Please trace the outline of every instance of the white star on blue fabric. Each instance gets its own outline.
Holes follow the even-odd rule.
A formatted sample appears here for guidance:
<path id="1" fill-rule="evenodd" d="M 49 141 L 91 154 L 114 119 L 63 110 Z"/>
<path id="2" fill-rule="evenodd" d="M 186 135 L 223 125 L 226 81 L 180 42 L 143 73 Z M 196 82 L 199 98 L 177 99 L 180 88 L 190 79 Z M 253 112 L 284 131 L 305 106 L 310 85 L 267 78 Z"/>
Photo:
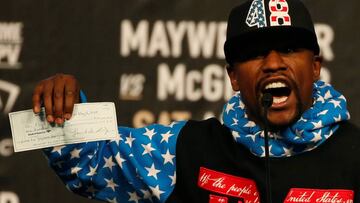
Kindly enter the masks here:
<path id="1" fill-rule="evenodd" d="M 145 129 L 146 131 L 143 135 L 147 136 L 147 138 L 148 136 L 151 141 L 152 137 L 157 133 L 153 131 L 156 129 L 154 129 L 148 130 L 150 129 L 146 128 Z"/>
<path id="2" fill-rule="evenodd" d="M 339 115 L 336 117 L 334 116 L 333 118 L 335 122 L 340 122 L 342 120 L 341 115 Z"/>
<path id="3" fill-rule="evenodd" d="M 328 111 L 329 110 L 323 110 L 325 111 L 321 111 L 321 112 L 317 114 L 317 116 L 324 115 L 326 115 Z"/>
<path id="4" fill-rule="evenodd" d="M 60 146 L 57 146 L 53 147 L 52 151 L 50 152 L 57 152 L 60 156 L 61 154 L 61 150 L 66 147 L 63 145 Z"/>
<path id="5" fill-rule="evenodd" d="M 132 137 L 131 132 L 130 134 L 127 138 L 126 136 L 126 141 L 124 142 L 130 146 L 128 147 L 132 147 L 132 142 L 136 139 Z"/>
<path id="6" fill-rule="evenodd" d="M 111 156 L 107 158 L 105 156 L 104 158 L 105 164 L 103 168 L 109 168 L 111 172 L 112 170 L 112 169 L 115 165 L 115 163 L 113 161 L 113 157 Z"/>
<path id="7" fill-rule="evenodd" d="M 150 185 L 150 188 L 154 196 L 158 199 L 160 199 L 161 194 L 162 194 L 165 192 L 161 190 L 160 189 L 158 184 L 156 187 L 151 187 Z"/>
<path id="8" fill-rule="evenodd" d="M 323 127 L 322 121 L 320 120 L 317 122 L 311 122 L 313 125 L 314 126 L 313 129 L 319 129 Z"/>
<path id="9" fill-rule="evenodd" d="M 89 176 L 93 176 L 97 173 L 96 172 L 98 165 L 97 165 L 94 167 L 89 166 L 89 172 L 85 175 Z"/>
<path id="10" fill-rule="evenodd" d="M 157 174 L 161 172 L 161 170 L 157 170 L 154 165 L 153 163 L 151 166 L 152 167 L 146 167 L 144 168 L 148 171 L 148 175 L 146 176 L 150 176 L 156 178 L 154 179 L 158 179 Z"/>
<path id="11" fill-rule="evenodd" d="M 123 162 L 127 161 L 126 160 L 122 158 L 121 157 L 119 152 L 118 152 L 115 157 L 115 159 L 117 163 L 120 167 L 121 169 L 123 166 Z"/>
<path id="12" fill-rule="evenodd" d="M 79 171 L 83 169 L 82 168 L 77 166 L 73 167 L 71 169 L 71 174 L 78 174 Z"/>
<path id="13" fill-rule="evenodd" d="M 169 142 L 169 138 L 173 135 L 175 134 L 171 134 L 170 129 L 168 132 L 161 134 L 162 138 L 161 142 L 167 142 L 168 143 Z"/>
<path id="14" fill-rule="evenodd" d="M 284 154 L 287 156 L 291 155 L 293 150 L 292 146 L 291 148 L 287 148 L 283 147 L 282 149 L 284 150 Z"/>
<path id="15" fill-rule="evenodd" d="M 152 196 L 150 192 L 151 191 L 141 189 L 141 191 L 143 194 L 143 198 L 144 200 L 149 199 L 150 201 Z"/>
<path id="16" fill-rule="evenodd" d="M 244 137 L 250 137 L 251 138 L 253 142 L 255 142 L 256 134 L 249 134 Z"/>
<path id="17" fill-rule="evenodd" d="M 334 108 L 338 108 L 337 107 L 341 108 L 340 101 L 331 100 L 330 103 L 332 103 L 334 106 Z"/>
<path id="18" fill-rule="evenodd" d="M 130 197 L 128 201 L 133 201 L 137 203 L 138 203 L 141 198 L 138 196 L 136 192 L 128 192 L 128 194 Z"/>
<path id="19" fill-rule="evenodd" d="M 173 172 L 175 173 L 171 176 L 170 174 L 169 177 L 171 180 L 171 186 L 174 186 L 176 182 L 176 172 Z"/>
<path id="20" fill-rule="evenodd" d="M 122 136 L 120 133 L 119 136 L 112 140 L 111 141 L 111 142 L 115 142 L 118 146 L 121 140 L 122 142 L 123 140 Z"/>
<path id="21" fill-rule="evenodd" d="M 238 119 L 234 118 L 233 119 L 234 123 L 231 125 L 238 125 Z"/>
<path id="22" fill-rule="evenodd" d="M 145 145 L 143 144 L 141 144 L 144 149 L 143 153 L 141 154 L 144 155 L 149 154 L 151 157 L 151 152 L 157 150 L 151 146 L 151 143 L 149 143 Z"/>
<path id="23" fill-rule="evenodd" d="M 244 109 L 245 108 L 245 104 L 241 101 L 239 101 L 239 107 L 240 109 Z"/>
<path id="24" fill-rule="evenodd" d="M 166 152 L 166 153 L 161 155 L 164 159 L 164 163 L 163 163 L 164 165 L 168 163 L 170 163 L 174 165 L 173 159 L 175 156 L 171 154 L 170 153 L 168 149 Z"/>
<path id="25" fill-rule="evenodd" d="M 232 134 L 236 141 L 237 138 L 240 138 L 240 134 L 236 131 L 232 131 Z"/>
<path id="26" fill-rule="evenodd" d="M 325 94 L 324 99 L 328 99 L 332 98 L 332 95 L 329 89 Z"/>
<path id="27" fill-rule="evenodd" d="M 228 103 L 226 107 L 226 110 L 225 110 L 227 114 L 232 110 L 234 110 L 234 107 L 235 103 Z"/>
<path id="28" fill-rule="evenodd" d="M 107 184 L 106 187 L 108 187 L 112 189 L 114 191 L 115 191 L 115 187 L 119 187 L 119 185 L 118 185 L 114 182 L 113 178 L 109 179 L 105 179 L 107 178 L 103 179 L 105 180 Z"/>
<path id="29" fill-rule="evenodd" d="M 253 121 L 249 121 L 243 126 L 246 127 L 255 127 L 256 125 Z"/>
<path id="30" fill-rule="evenodd" d="M 311 141 L 314 142 L 320 141 L 322 139 L 321 134 L 321 130 L 320 128 L 319 132 L 313 132 L 314 137 L 313 138 Z"/>
<path id="31" fill-rule="evenodd" d="M 74 149 L 70 152 L 71 156 L 71 158 L 69 159 L 80 158 L 80 153 L 82 150 L 83 149 L 78 149 L 76 148 Z"/>

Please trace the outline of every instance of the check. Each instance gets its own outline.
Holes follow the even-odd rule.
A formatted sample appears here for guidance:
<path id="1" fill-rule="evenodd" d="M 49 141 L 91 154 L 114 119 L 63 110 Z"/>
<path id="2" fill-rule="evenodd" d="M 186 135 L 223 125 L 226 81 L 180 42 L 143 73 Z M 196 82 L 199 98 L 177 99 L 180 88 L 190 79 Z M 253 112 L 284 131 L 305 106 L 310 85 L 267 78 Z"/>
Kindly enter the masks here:
<path id="1" fill-rule="evenodd" d="M 41 113 L 35 115 L 32 110 L 28 110 L 9 113 L 10 122 L 14 146 L 14 151 L 17 152 L 50 147 L 61 145 L 95 141 L 116 139 L 118 135 L 116 112 L 114 103 L 106 102 L 101 102 L 97 103 L 89 103 L 75 104 L 73 114 L 70 120 L 65 121 L 63 125 L 56 125 L 50 124 L 46 121 L 45 116 L 44 107 Z"/>

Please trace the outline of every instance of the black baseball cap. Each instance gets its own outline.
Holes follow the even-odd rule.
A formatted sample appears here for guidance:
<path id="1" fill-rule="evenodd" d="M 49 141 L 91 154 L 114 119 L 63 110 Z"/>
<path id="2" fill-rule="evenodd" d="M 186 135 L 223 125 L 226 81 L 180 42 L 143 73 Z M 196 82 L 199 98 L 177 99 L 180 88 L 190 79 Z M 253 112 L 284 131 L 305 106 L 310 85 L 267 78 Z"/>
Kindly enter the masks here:
<path id="1" fill-rule="evenodd" d="M 279 50 L 291 48 L 305 48 L 313 51 L 316 56 L 320 51 L 312 19 L 305 5 L 299 0 L 249 0 L 244 3 L 232 9 L 228 19 L 226 42 L 224 46 L 226 61 L 230 64 L 235 62 L 247 60 L 247 59 L 260 54 L 265 53 L 270 50 Z"/>

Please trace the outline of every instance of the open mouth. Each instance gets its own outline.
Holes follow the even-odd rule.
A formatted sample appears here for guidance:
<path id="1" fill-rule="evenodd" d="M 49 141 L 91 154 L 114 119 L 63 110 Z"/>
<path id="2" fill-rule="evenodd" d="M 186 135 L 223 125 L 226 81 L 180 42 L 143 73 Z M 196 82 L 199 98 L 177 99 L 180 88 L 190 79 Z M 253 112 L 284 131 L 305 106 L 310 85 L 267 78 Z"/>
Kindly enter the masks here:
<path id="1" fill-rule="evenodd" d="M 278 105 L 283 103 L 287 101 L 291 92 L 291 88 L 284 82 L 280 81 L 275 81 L 277 82 L 271 82 L 266 84 L 262 91 L 263 94 L 268 93 L 270 93 L 273 97 L 273 105 Z"/>

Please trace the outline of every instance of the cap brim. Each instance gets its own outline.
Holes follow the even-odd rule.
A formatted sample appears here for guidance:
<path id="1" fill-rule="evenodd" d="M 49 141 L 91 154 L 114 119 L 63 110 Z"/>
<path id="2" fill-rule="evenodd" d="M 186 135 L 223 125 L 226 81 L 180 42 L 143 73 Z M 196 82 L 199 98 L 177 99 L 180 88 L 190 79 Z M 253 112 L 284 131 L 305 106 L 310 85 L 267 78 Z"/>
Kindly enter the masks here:
<path id="1" fill-rule="evenodd" d="M 279 27 L 270 27 L 259 29 L 255 31 L 246 33 L 231 39 L 227 39 L 224 46 L 224 49 L 227 62 L 230 63 L 242 61 L 246 60 L 257 54 L 261 53 L 265 53 L 270 50 L 274 50 L 290 48 L 301 48 L 308 49 L 313 51 L 315 55 L 319 55 L 319 46 L 315 34 L 305 29 L 287 26 L 283 26 Z"/>

